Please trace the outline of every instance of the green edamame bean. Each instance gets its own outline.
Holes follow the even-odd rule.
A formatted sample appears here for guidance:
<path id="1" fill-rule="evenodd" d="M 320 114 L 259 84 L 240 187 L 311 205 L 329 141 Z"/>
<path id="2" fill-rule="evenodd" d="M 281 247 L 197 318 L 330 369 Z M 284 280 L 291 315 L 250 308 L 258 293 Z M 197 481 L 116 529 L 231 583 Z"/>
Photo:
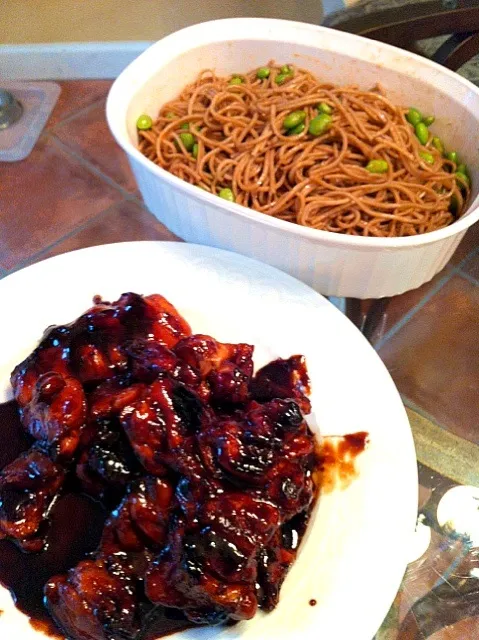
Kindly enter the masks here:
<path id="1" fill-rule="evenodd" d="M 179 137 L 183 145 L 187 151 L 192 151 L 195 141 L 194 137 L 191 133 L 187 132 L 183 133 L 179 133 Z"/>
<path id="2" fill-rule="evenodd" d="M 446 154 L 446 158 L 451 161 L 457 164 L 458 164 L 459 161 L 458 154 L 456 151 L 451 151 Z"/>
<path id="3" fill-rule="evenodd" d="M 428 116 L 423 119 L 423 122 L 426 126 L 427 127 L 431 126 L 435 121 L 435 116 L 431 116 Z"/>
<path id="4" fill-rule="evenodd" d="M 268 67 L 262 67 L 257 70 L 257 74 L 256 74 L 258 79 L 267 79 L 270 75 L 270 68 Z"/>
<path id="5" fill-rule="evenodd" d="M 408 111 L 406 115 L 406 119 L 407 119 L 409 123 L 415 126 L 420 123 L 423 119 L 423 117 L 421 113 L 418 109 L 411 107 Z"/>
<path id="6" fill-rule="evenodd" d="M 147 130 L 152 128 L 153 122 L 152 118 L 148 115 L 147 114 L 143 114 L 138 117 L 136 124 L 138 130 Z"/>
<path id="7" fill-rule="evenodd" d="M 230 188 L 222 188 L 219 192 L 218 196 L 230 202 L 234 202 L 235 200 L 233 192 Z"/>
<path id="8" fill-rule="evenodd" d="M 461 173 L 469 177 L 469 172 L 467 167 L 464 163 L 460 163 L 457 167 L 457 172 Z"/>
<path id="9" fill-rule="evenodd" d="M 283 65 L 280 69 L 280 73 L 285 74 L 291 74 L 292 72 L 292 70 L 290 66 L 288 65 Z"/>
<path id="10" fill-rule="evenodd" d="M 293 135 L 298 135 L 302 133 L 305 129 L 305 122 L 301 123 L 295 127 L 287 131 L 287 134 L 288 136 Z"/>
<path id="11" fill-rule="evenodd" d="M 370 160 L 366 166 L 366 170 L 372 173 L 378 174 L 382 174 L 387 172 L 389 168 L 387 161 L 380 159 L 374 159 Z"/>
<path id="12" fill-rule="evenodd" d="M 443 155 L 445 151 L 444 146 L 440 138 L 436 136 L 435 135 L 432 139 L 432 146 L 438 150 Z"/>
<path id="13" fill-rule="evenodd" d="M 306 112 L 301 110 L 293 112 L 286 116 L 283 122 L 283 127 L 289 130 L 294 128 L 305 121 L 306 117 Z"/>
<path id="14" fill-rule="evenodd" d="M 192 155 L 195 160 L 198 156 L 198 151 L 199 147 L 198 143 L 195 143 L 193 146 L 192 151 Z"/>
<path id="15" fill-rule="evenodd" d="M 427 127 L 423 122 L 419 122 L 415 127 L 415 132 L 418 139 L 421 143 L 421 144 L 425 145 L 427 143 L 429 136 L 429 132 Z"/>
<path id="16" fill-rule="evenodd" d="M 243 79 L 242 78 L 238 76 L 234 76 L 229 82 L 230 85 L 239 85 L 243 83 Z"/>
<path id="17" fill-rule="evenodd" d="M 275 83 L 278 84 L 278 85 L 283 83 L 286 79 L 290 77 L 290 74 L 286 74 L 280 73 L 275 78 Z"/>
<path id="18" fill-rule="evenodd" d="M 420 156 L 426 163 L 431 165 L 434 164 L 434 156 L 428 152 L 424 151 L 420 151 L 419 154 Z"/>
<path id="19" fill-rule="evenodd" d="M 185 130 L 189 130 L 190 126 L 190 124 L 188 123 L 182 123 L 180 126 L 181 129 Z"/>
<path id="20" fill-rule="evenodd" d="M 322 113 L 317 116 L 311 120 L 308 130 L 311 135 L 315 136 L 319 136 L 325 133 L 330 127 L 332 123 L 332 119 L 330 115 Z"/>
<path id="21" fill-rule="evenodd" d="M 322 102 L 317 105 L 317 108 L 320 113 L 324 113 L 330 115 L 332 114 L 333 110 L 331 106 L 326 103 Z"/>
<path id="22" fill-rule="evenodd" d="M 465 174 L 457 170 L 455 174 L 458 179 L 468 187 L 470 186 L 470 181 L 469 177 Z"/>

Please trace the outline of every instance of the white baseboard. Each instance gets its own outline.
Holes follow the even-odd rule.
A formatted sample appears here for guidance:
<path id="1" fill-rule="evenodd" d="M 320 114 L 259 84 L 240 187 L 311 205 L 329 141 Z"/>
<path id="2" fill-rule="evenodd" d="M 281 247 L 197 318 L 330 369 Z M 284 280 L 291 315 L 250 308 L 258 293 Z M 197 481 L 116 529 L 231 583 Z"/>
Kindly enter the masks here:
<path id="1" fill-rule="evenodd" d="M 142 41 L 135 42 L 104 42 L 82 43 L 38 44 L 14 45 L 0 45 L 0 84 L 2 79 L 9 80 L 51 80 L 74 79 L 114 79 L 134 59 L 144 51 L 151 43 Z"/>

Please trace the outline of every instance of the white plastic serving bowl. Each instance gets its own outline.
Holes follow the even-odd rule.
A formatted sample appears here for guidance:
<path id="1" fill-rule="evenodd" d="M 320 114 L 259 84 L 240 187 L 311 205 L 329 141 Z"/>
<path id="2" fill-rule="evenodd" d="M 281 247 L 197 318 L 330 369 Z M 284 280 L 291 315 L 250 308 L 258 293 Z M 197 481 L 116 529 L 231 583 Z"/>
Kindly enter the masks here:
<path id="1" fill-rule="evenodd" d="M 107 104 L 107 119 L 114 137 L 127 154 L 146 205 L 155 216 L 177 235 L 188 241 L 231 250 L 264 261 L 289 273 L 326 295 L 362 298 L 376 298 L 395 295 L 417 287 L 429 280 L 448 262 L 468 227 L 478 220 L 479 89 L 458 75 L 426 59 L 379 42 L 314 25 L 271 19 L 237 18 L 202 23 L 171 34 L 153 45 L 126 68 L 112 85 Z M 449 149 L 456 149 L 470 168 L 473 187 L 473 200 L 466 215 L 446 228 L 419 236 L 393 239 L 355 237 L 311 229 L 273 218 L 219 198 L 181 180 L 147 160 L 137 149 L 136 119 L 142 112 L 156 117 L 161 106 L 173 97 L 203 69 L 213 68 L 220 74 L 244 72 L 272 60 L 282 63 L 291 62 L 312 72 L 322 80 L 342 84 L 354 83 L 368 89 L 380 81 L 395 104 L 413 105 L 436 117 L 433 131 L 441 136 Z"/>

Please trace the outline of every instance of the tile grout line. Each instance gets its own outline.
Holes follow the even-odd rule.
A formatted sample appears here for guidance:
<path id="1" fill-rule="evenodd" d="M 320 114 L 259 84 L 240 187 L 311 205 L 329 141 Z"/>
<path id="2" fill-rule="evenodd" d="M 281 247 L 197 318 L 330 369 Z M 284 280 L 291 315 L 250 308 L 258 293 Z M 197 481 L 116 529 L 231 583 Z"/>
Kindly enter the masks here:
<path id="1" fill-rule="evenodd" d="M 423 409 L 417 404 L 413 401 L 409 399 L 406 395 L 400 394 L 402 400 L 404 405 L 419 415 L 423 418 L 447 432 L 452 433 L 443 423 L 439 422 L 429 413 Z"/>
<path id="2" fill-rule="evenodd" d="M 463 278 L 473 284 L 477 286 L 479 286 L 479 280 L 473 276 L 465 272 L 460 269 L 457 270 L 457 275 L 461 276 Z"/>
<path id="3" fill-rule="evenodd" d="M 125 199 L 131 200 L 134 196 L 124 188 L 118 184 L 89 161 L 66 145 L 51 132 L 45 132 L 45 134 L 50 141 L 62 151 L 79 162 L 84 167 L 101 179 L 114 189 L 120 192 Z"/>
<path id="4" fill-rule="evenodd" d="M 73 237 L 95 223 L 100 219 L 107 216 L 110 211 L 127 200 L 125 199 L 112 204 L 102 211 L 97 214 L 92 218 L 88 220 L 49 245 L 31 256 L 23 260 L 10 270 L 7 270 L 0 268 L 0 279 L 35 263 L 51 250 L 58 246 L 63 242 Z M 2 275 L 2 271 L 6 272 Z"/>
<path id="5" fill-rule="evenodd" d="M 455 273 L 455 269 L 451 269 L 449 273 L 442 277 L 436 285 L 411 309 L 377 342 L 374 347 L 377 352 L 401 329 L 411 320 L 414 315 L 424 307 L 429 301 L 452 277 Z"/>
<path id="6" fill-rule="evenodd" d="M 97 106 L 102 101 L 106 100 L 106 96 L 97 100 L 92 103 L 81 108 L 77 111 L 75 111 L 69 115 L 67 115 L 64 119 L 60 120 L 50 127 L 46 127 L 45 133 L 53 133 L 56 129 L 61 127 L 62 125 L 67 124 L 79 116 L 84 115 Z"/>
<path id="7" fill-rule="evenodd" d="M 477 248 L 471 250 L 462 260 L 462 261 L 455 265 L 455 268 L 460 269 L 464 267 L 466 263 L 477 255 L 479 255 L 479 247 L 475 247 Z"/>

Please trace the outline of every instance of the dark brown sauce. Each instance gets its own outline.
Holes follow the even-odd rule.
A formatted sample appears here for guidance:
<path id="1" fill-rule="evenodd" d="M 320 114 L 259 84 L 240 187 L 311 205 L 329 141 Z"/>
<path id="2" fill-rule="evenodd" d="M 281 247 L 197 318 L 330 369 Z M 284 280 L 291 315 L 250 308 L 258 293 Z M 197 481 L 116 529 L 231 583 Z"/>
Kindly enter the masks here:
<path id="1" fill-rule="evenodd" d="M 309 602 L 309 605 L 312 606 L 312 607 L 317 605 L 317 601 L 315 599 L 311 599 Z"/>
<path id="2" fill-rule="evenodd" d="M 320 492 L 328 493 L 336 489 L 344 489 L 348 487 L 358 474 L 356 463 L 356 459 L 365 449 L 368 443 L 369 434 L 366 432 L 359 432 L 342 436 L 325 436 L 319 448 L 318 456 L 320 460 L 318 485 L 320 486 Z"/>
<path id="3" fill-rule="evenodd" d="M 47 549 L 39 553 L 25 554 L 9 541 L 0 539 L 0 583 L 10 591 L 18 609 L 28 616 L 32 627 L 55 639 L 64 639 L 43 605 L 43 588 L 48 579 L 57 574 L 65 573 L 98 546 L 107 513 L 100 503 L 86 496 L 77 494 L 66 494 L 57 501 L 51 513 Z M 357 475 L 355 459 L 364 449 L 367 443 L 368 433 L 362 432 L 338 438 L 325 438 L 319 453 L 321 490 L 326 490 L 346 485 Z M 0 404 L 0 469 L 13 460 L 31 445 L 31 441 L 22 428 L 15 402 Z M 154 640 L 193 627 L 179 611 L 150 606 L 144 610 L 142 630 L 135 640 Z M 297 548 L 307 526 L 307 518 L 298 518 L 284 534 L 292 538 L 289 546 L 293 551 Z M 317 602 L 312 599 L 308 603 L 313 607 Z M 288 548 L 287 540 L 283 540 L 284 545 Z"/>

